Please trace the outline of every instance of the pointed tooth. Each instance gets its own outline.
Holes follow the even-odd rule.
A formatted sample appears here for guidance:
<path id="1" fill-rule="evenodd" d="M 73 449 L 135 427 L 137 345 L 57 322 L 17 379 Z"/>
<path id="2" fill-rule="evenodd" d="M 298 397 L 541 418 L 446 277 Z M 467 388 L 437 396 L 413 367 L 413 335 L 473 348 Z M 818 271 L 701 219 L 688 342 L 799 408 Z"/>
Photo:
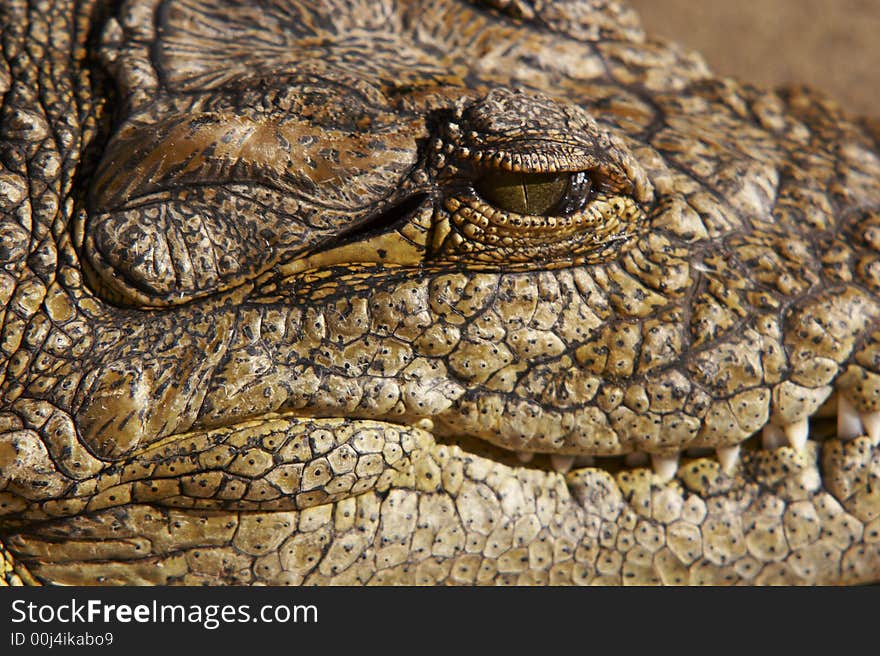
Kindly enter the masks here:
<path id="1" fill-rule="evenodd" d="M 869 413 L 859 413 L 860 419 L 864 427 L 874 446 L 880 446 L 880 412 L 871 412 Z"/>
<path id="2" fill-rule="evenodd" d="M 414 423 L 414 427 L 418 428 L 427 432 L 433 432 L 434 428 L 434 422 L 429 418 L 423 418 Z"/>
<path id="3" fill-rule="evenodd" d="M 734 446 L 724 447 L 719 447 L 716 451 L 716 455 L 723 471 L 730 476 L 735 468 L 738 461 L 741 448 L 739 444 Z"/>
<path id="4" fill-rule="evenodd" d="M 576 467 L 593 467 L 595 464 L 595 460 L 594 456 L 578 456 L 575 458 L 574 465 Z"/>
<path id="5" fill-rule="evenodd" d="M 851 440 L 865 433 L 858 413 L 850 401 L 842 394 L 842 393 L 838 393 L 837 435 L 839 440 Z"/>
<path id="6" fill-rule="evenodd" d="M 671 480 L 677 472 L 679 459 L 679 455 L 669 456 L 663 456 L 652 454 L 651 459 L 652 467 L 656 476 L 664 482 Z"/>
<path id="7" fill-rule="evenodd" d="M 532 452 L 516 452 L 516 456 L 521 463 L 526 464 L 530 463 L 534 457 L 535 454 Z"/>
<path id="8" fill-rule="evenodd" d="M 809 436 L 809 427 L 808 420 L 806 417 L 799 420 L 783 426 L 783 431 L 789 443 L 794 450 L 800 453 L 803 449 Z"/>
<path id="9" fill-rule="evenodd" d="M 766 450 L 774 450 L 787 444 L 787 440 L 784 431 L 778 426 L 774 424 L 766 424 L 762 430 L 762 447 Z"/>
<path id="10" fill-rule="evenodd" d="M 571 468 L 574 462 L 574 456 L 568 455 L 551 455 L 550 458 L 554 470 L 560 473 L 567 473 Z"/>

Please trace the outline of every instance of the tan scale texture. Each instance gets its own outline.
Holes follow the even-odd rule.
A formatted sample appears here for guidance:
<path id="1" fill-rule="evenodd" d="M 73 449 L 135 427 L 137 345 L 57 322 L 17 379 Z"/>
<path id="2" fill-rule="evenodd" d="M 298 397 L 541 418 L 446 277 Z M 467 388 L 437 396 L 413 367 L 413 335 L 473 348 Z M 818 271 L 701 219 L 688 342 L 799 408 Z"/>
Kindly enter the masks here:
<path id="1" fill-rule="evenodd" d="M 714 77 L 699 55 L 645 37 L 633 12 L 606 0 L 487 0 L 284 2 L 249 7 L 212 0 L 135 0 L 123 4 L 2 0 L 0 145 L 0 560 L 6 583 L 148 584 L 616 584 L 637 583 L 850 584 L 880 580 L 880 155 L 875 134 L 843 106 L 805 88 L 777 92 Z M 540 215 L 520 214 L 526 192 L 552 189 Z M 831 416 L 838 410 L 859 425 L 839 432 Z M 514 179 L 515 193 L 495 193 Z M 723 470 L 719 460 L 741 447 Z"/>

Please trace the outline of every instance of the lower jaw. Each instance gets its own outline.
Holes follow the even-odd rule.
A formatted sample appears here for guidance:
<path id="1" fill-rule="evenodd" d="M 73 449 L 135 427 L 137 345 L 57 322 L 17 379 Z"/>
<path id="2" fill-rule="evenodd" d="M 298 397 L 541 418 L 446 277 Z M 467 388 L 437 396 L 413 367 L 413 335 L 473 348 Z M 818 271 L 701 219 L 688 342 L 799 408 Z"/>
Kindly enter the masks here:
<path id="1" fill-rule="evenodd" d="M 683 450 L 671 475 L 658 472 L 646 453 L 572 461 L 565 476 L 558 474 L 560 455 L 534 454 L 525 466 L 517 454 L 475 439 L 425 438 L 410 459 L 414 477 L 402 470 L 395 482 L 322 506 L 267 511 L 230 508 L 172 507 L 139 503 L 3 529 L 0 538 L 39 581 L 66 583 L 348 584 L 435 583 L 854 583 L 880 580 L 880 449 L 862 422 L 859 436 L 839 440 L 840 427 L 856 430 L 845 405 L 843 419 L 818 415 L 808 423 L 808 439 L 792 447 L 783 427 L 763 430 L 742 444 L 732 467 L 724 467 L 712 450 Z M 420 479 L 418 469 L 424 460 L 432 463 L 433 477 Z M 787 443 L 774 443 L 781 433 Z"/>
<path id="2" fill-rule="evenodd" d="M 565 475 L 543 470 L 550 457 L 536 455 L 531 467 L 522 467 L 513 453 L 462 439 L 461 448 L 426 441 L 420 457 L 434 462 L 440 475 L 429 481 L 402 483 L 310 509 L 263 512 L 164 507 L 136 504 L 4 531 L 1 539 L 38 581 L 73 584 L 411 584 L 593 584 L 854 583 L 880 580 L 880 486 L 870 484 L 880 476 L 880 449 L 865 435 L 847 442 L 810 440 L 799 453 L 790 447 L 744 449 L 732 476 L 724 473 L 715 458 L 684 455 L 674 479 L 662 483 L 648 468 L 623 466 L 614 475 L 595 466 L 576 469 Z"/>

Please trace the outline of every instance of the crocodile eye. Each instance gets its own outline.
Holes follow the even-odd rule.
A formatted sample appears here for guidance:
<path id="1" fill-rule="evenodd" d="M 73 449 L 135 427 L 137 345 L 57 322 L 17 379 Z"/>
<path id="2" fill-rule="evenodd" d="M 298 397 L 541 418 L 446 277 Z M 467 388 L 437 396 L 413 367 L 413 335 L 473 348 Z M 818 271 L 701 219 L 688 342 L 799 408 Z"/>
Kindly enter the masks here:
<path id="1" fill-rule="evenodd" d="M 478 180 L 475 185 L 476 189 L 486 200 L 502 210 L 518 214 L 538 216 L 563 215 L 571 214 L 582 209 L 589 199 L 592 182 L 587 172 L 541 173 L 504 172 L 491 172 Z"/>

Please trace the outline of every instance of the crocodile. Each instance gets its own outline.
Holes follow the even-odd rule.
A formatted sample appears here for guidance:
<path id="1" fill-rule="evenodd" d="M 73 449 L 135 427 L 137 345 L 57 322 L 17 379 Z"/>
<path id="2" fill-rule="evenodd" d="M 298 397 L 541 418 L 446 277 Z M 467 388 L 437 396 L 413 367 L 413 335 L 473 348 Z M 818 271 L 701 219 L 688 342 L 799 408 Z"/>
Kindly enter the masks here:
<path id="1" fill-rule="evenodd" d="M 0 5 L 0 564 L 7 584 L 463 584 L 855 584 L 880 580 L 880 129 L 816 91 L 798 85 L 772 91 L 714 75 L 699 55 L 645 34 L 633 10 L 610 0 L 323 0 L 57 0 L 1 0 Z"/>

